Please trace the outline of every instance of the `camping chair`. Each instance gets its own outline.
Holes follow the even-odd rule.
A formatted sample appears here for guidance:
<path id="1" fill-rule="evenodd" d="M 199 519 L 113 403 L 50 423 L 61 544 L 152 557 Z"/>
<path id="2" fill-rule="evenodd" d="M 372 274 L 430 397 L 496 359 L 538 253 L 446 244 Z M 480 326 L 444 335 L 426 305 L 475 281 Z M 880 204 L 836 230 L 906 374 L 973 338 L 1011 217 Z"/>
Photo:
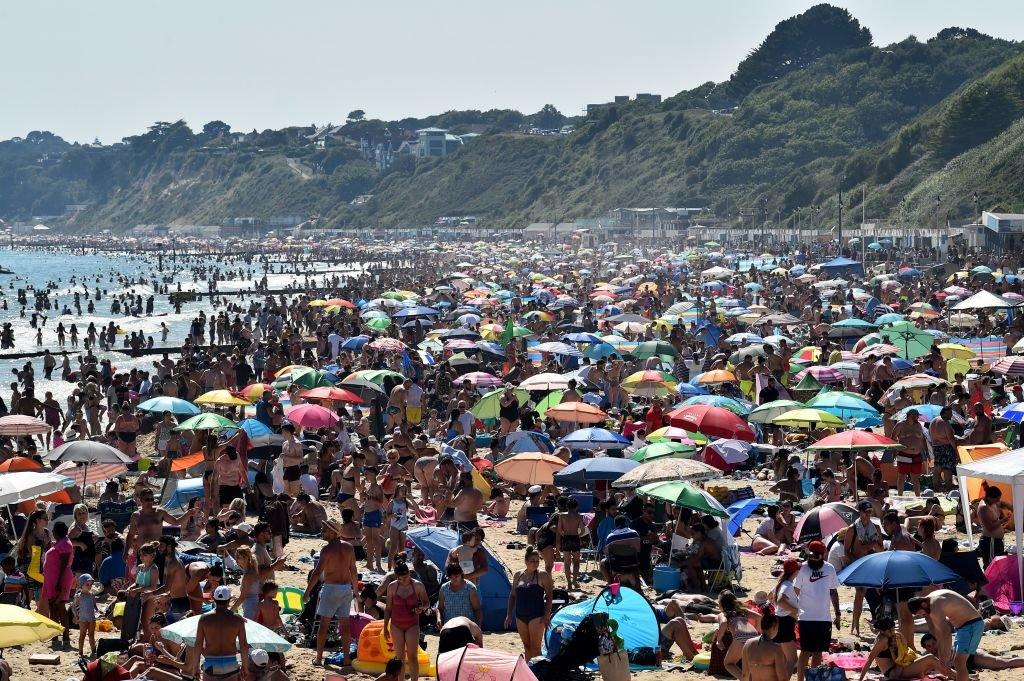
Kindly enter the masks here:
<path id="1" fill-rule="evenodd" d="M 722 549 L 722 560 L 719 568 L 706 571 L 706 579 L 709 592 L 715 592 L 731 587 L 733 581 L 740 583 L 742 576 L 742 571 L 740 563 L 740 554 L 738 546 L 733 542 L 728 542 Z"/>
<path id="2" fill-rule="evenodd" d="M 589 513 L 593 512 L 594 500 L 594 495 L 590 492 L 574 492 L 571 496 L 576 499 L 579 505 L 577 510 L 581 513 Z"/>

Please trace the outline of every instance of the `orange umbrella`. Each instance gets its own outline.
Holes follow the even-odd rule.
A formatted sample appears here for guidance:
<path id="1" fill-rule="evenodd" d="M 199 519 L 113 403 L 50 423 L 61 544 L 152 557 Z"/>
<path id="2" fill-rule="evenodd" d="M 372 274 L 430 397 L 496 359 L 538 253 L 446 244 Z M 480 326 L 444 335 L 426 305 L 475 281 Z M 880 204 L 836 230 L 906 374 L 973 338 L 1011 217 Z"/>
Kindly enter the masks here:
<path id="1" fill-rule="evenodd" d="M 171 472 L 181 472 L 198 465 L 204 461 L 204 453 L 200 451 L 173 460 L 171 464 Z"/>
<path id="2" fill-rule="evenodd" d="M 503 480 L 516 483 L 549 485 L 553 484 L 553 474 L 565 467 L 566 463 L 559 458 L 552 455 L 538 452 L 525 452 L 508 458 L 495 465 L 494 469 Z"/>
<path id="3" fill-rule="evenodd" d="M 355 309 L 357 306 L 353 303 L 347 300 L 339 298 L 333 298 L 326 301 L 330 307 L 335 305 L 349 309 Z"/>
<path id="4" fill-rule="evenodd" d="M 607 414 L 597 407 L 584 402 L 564 402 L 552 407 L 546 411 L 545 416 L 560 421 L 568 421 L 576 423 L 594 424 L 603 422 L 608 418 Z"/>
<path id="5" fill-rule="evenodd" d="M 695 381 L 698 384 L 710 384 L 730 382 L 737 382 L 736 376 L 732 372 L 725 370 L 714 370 L 700 374 Z"/>
<path id="6" fill-rule="evenodd" d="M 51 502 L 57 504 L 65 504 L 74 503 L 67 490 L 60 490 L 37 498 L 24 501 L 18 504 L 18 511 L 22 513 L 29 514 L 35 510 L 37 502 Z"/>
<path id="7" fill-rule="evenodd" d="M 17 456 L 0 463 L 0 472 L 5 473 L 19 471 L 37 471 L 43 469 L 43 465 L 35 460 L 28 457 Z"/>

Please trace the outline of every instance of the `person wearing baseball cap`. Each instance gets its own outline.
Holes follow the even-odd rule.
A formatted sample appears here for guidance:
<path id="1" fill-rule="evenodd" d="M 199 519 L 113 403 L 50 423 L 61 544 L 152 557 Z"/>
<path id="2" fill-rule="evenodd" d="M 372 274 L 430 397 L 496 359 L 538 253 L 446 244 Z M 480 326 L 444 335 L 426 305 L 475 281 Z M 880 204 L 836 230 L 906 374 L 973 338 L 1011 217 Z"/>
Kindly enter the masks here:
<path id="1" fill-rule="evenodd" d="M 865 499 L 860 501 L 857 505 L 858 516 L 851 527 L 847 529 L 843 538 L 845 556 L 847 565 L 864 556 L 883 550 L 881 529 L 873 521 L 874 508 L 873 503 Z M 865 589 L 861 587 L 856 587 L 852 614 L 851 633 L 858 635 L 865 594 Z"/>
<path id="2" fill-rule="evenodd" d="M 212 595 L 215 605 L 215 610 L 201 615 L 198 623 L 195 644 L 196 651 L 193 676 L 201 669 L 203 679 L 223 679 L 250 667 L 249 647 L 245 633 L 245 619 L 228 609 L 233 597 L 231 588 L 224 584 L 215 588 Z M 239 654 L 241 658 L 241 666 L 239 662 Z"/>
<path id="3" fill-rule="evenodd" d="M 816 540 L 807 545 L 808 560 L 796 573 L 793 583 L 799 608 L 798 627 L 801 648 L 797 668 L 797 681 L 803 681 L 805 669 L 821 664 L 822 653 L 828 651 L 832 640 L 832 625 L 840 629 L 841 617 L 838 589 L 839 584 L 835 568 L 824 560 L 828 550 L 823 542 Z M 831 602 L 835 614 L 834 619 L 830 617 L 829 602 Z"/>

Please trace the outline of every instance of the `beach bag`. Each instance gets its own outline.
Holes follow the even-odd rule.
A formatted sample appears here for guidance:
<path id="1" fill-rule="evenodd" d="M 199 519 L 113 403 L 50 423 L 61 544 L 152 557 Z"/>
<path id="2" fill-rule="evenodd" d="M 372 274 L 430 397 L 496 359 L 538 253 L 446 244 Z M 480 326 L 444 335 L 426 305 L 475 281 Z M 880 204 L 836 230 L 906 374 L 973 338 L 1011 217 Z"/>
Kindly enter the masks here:
<path id="1" fill-rule="evenodd" d="M 845 671 L 832 663 L 828 663 L 812 667 L 807 668 L 805 672 L 805 681 L 845 681 L 846 678 Z"/>
<path id="2" fill-rule="evenodd" d="M 629 657 L 626 651 L 620 650 L 611 653 L 599 655 L 597 659 L 600 672 L 603 681 L 630 681 L 631 677 L 629 663 Z"/>

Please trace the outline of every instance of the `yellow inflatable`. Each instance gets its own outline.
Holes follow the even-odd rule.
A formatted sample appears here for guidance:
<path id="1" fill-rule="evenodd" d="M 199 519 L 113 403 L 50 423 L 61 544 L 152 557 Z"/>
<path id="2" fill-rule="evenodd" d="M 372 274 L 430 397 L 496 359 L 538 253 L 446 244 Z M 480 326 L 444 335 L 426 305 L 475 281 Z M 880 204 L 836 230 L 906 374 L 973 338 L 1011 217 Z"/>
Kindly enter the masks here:
<path id="1" fill-rule="evenodd" d="M 711 657 L 710 653 L 704 652 L 700 652 L 692 659 L 692 666 L 694 670 L 705 671 L 709 668 Z"/>
<path id="2" fill-rule="evenodd" d="M 383 620 L 374 620 L 365 626 L 360 633 L 357 648 L 356 658 L 351 665 L 355 670 L 365 674 L 379 675 L 383 673 L 387 662 L 395 656 L 395 650 L 383 636 Z M 436 670 L 434 662 L 423 649 L 418 649 L 417 654 L 419 669 L 419 676 L 424 677 L 436 677 Z"/>

